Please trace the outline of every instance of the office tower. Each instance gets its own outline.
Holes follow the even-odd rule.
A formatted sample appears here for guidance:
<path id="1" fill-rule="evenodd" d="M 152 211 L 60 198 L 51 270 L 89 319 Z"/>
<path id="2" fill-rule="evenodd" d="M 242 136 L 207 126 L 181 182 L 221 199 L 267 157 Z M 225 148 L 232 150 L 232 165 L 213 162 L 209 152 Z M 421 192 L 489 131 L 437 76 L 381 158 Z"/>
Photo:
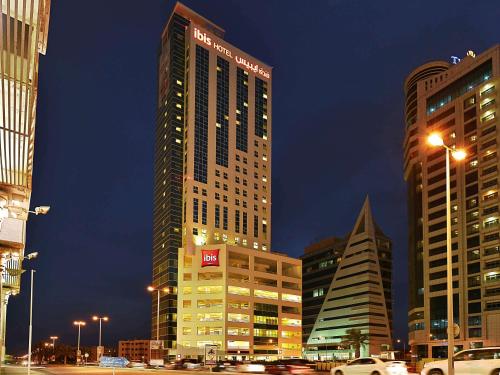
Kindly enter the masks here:
<path id="1" fill-rule="evenodd" d="M 26 0 L 10 1 L 2 0 L 0 27 L 0 197 L 0 332 L 0 362 L 4 360 L 6 316 L 9 296 L 17 294 L 20 289 L 20 273 L 26 240 L 26 223 L 29 212 L 32 183 L 36 107 L 38 87 L 38 70 L 39 54 L 45 54 L 46 50 L 50 7 L 50 0 Z"/>
<path id="2" fill-rule="evenodd" d="M 461 59 L 452 56 L 451 62 L 433 61 L 419 67 L 409 74 L 405 82 L 406 108 L 406 132 L 404 144 L 404 175 L 408 188 L 409 240 L 409 338 L 413 353 L 421 357 L 447 357 L 447 323 L 445 172 L 445 154 L 443 149 L 436 149 L 425 144 L 429 133 L 438 132 L 449 147 L 465 148 L 467 155 L 465 161 L 451 161 L 452 248 L 453 256 L 454 322 L 460 327 L 455 340 L 456 349 L 496 345 L 500 345 L 500 265 L 498 193 L 497 116 L 498 89 L 500 69 L 500 49 L 498 45 L 477 56 L 471 50 Z"/>
<path id="3" fill-rule="evenodd" d="M 311 299 L 323 300 L 320 310 L 308 309 L 304 306 L 304 321 L 314 319 L 313 329 L 303 335 L 309 335 L 303 354 L 310 360 L 350 359 L 354 357 L 354 349 L 341 344 L 350 329 L 357 329 L 368 336 L 368 342 L 361 347 L 361 356 L 379 355 L 385 351 L 390 350 L 392 345 L 392 293 L 391 289 L 392 267 L 392 243 L 376 224 L 373 218 L 368 197 L 366 199 L 352 231 L 344 239 L 329 239 L 330 244 L 328 252 L 322 251 L 326 244 L 321 242 L 317 245 L 320 250 L 316 250 L 303 256 L 303 298 L 309 300 L 308 306 L 313 305 Z M 325 274 L 320 269 L 330 269 L 330 283 L 325 283 Z M 317 257 L 319 261 L 312 261 Z M 304 288 L 308 285 L 307 292 Z"/>
<path id="4" fill-rule="evenodd" d="M 304 255 L 301 256 L 303 273 L 302 298 L 303 303 L 302 340 L 303 346 L 306 347 L 309 336 L 313 328 L 326 296 L 346 246 L 346 241 L 344 238 L 330 237 L 314 243 L 305 248 Z"/>
<path id="5" fill-rule="evenodd" d="M 158 89 L 155 166 L 153 249 L 153 286 L 167 290 L 160 298 L 160 337 L 168 348 L 176 348 L 178 248 L 183 248 L 192 256 L 201 245 L 228 244 L 258 251 L 270 251 L 271 231 L 271 68 L 223 40 L 224 30 L 178 2 L 161 37 L 158 68 Z M 152 331 L 154 338 L 156 330 L 156 294 L 153 294 Z"/>

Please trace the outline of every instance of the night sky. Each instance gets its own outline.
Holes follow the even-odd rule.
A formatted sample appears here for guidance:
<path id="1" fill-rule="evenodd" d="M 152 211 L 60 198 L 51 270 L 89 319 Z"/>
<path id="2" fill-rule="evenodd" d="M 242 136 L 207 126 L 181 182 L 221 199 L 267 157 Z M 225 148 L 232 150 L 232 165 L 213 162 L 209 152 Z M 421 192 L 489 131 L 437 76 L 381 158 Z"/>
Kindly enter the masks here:
<path id="1" fill-rule="evenodd" d="M 500 41 L 500 8 L 497 0 L 409 1 L 394 0 L 264 1 L 188 1 L 184 3 L 225 29 L 227 41 L 273 66 L 273 113 L 272 248 L 299 257 L 305 246 L 317 239 L 349 232 L 368 193 L 377 223 L 394 242 L 395 337 L 406 335 L 407 300 L 407 267 L 406 190 L 402 175 L 403 105 L 403 81 L 412 68 L 434 59 L 448 60 L 451 55 L 464 56 L 469 48 L 479 53 Z M 82 332 L 82 345 L 97 345 L 97 324 L 89 319 L 94 313 L 107 314 L 111 320 L 103 327 L 103 343 L 114 346 L 119 339 L 149 338 L 151 303 L 145 288 L 151 282 L 153 161 L 156 98 L 157 50 L 163 28 L 175 1 L 99 0 L 74 1 L 52 0 L 47 56 L 41 55 L 32 206 L 47 204 L 53 206 L 48 216 L 33 216 L 28 223 L 27 252 L 40 251 L 39 259 L 32 262 L 35 268 L 34 342 L 58 335 L 66 343 L 76 345 L 75 318 L 88 321 Z M 25 272 L 21 294 L 9 300 L 7 340 L 7 352 L 26 352 L 28 331 L 29 277 Z"/>

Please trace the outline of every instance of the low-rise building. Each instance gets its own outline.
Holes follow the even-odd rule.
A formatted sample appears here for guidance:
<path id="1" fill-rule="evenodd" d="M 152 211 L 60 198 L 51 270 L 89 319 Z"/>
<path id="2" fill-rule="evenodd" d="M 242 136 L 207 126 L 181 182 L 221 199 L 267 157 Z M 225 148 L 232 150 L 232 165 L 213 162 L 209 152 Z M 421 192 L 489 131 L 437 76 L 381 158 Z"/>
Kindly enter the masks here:
<path id="1" fill-rule="evenodd" d="M 152 340 L 125 340 L 119 341 L 118 350 L 118 356 L 127 358 L 130 361 L 138 361 L 146 363 L 150 363 L 149 362 L 151 355 L 151 349 Z"/>
<path id="2" fill-rule="evenodd" d="M 205 345 L 219 345 L 218 358 L 239 359 L 270 360 L 301 357 L 301 261 L 280 253 L 255 250 L 227 244 L 198 246 L 192 255 L 183 249 L 179 249 L 177 343 L 177 354 L 183 357 L 203 357 Z"/>

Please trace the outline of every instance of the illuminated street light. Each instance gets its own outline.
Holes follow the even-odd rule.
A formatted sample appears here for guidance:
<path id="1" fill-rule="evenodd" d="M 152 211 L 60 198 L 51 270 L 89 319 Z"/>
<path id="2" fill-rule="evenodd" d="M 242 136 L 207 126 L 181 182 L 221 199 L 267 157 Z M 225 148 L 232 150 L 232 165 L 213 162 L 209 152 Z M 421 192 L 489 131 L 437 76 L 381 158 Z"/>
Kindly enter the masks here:
<path id="1" fill-rule="evenodd" d="M 98 316 L 94 316 L 91 318 L 95 321 L 99 320 L 99 347 L 101 347 L 102 328 L 102 321 L 108 322 L 107 321 L 110 319 L 106 316 L 102 317 Z"/>
<path id="2" fill-rule="evenodd" d="M 466 156 L 466 152 L 463 150 L 455 149 L 445 145 L 442 137 L 436 133 L 431 133 L 428 138 L 428 142 L 431 146 L 444 148 L 446 152 L 446 228 L 447 270 L 447 332 L 448 348 L 447 375 L 454 375 L 453 357 L 454 353 L 454 345 L 453 292 L 452 269 L 452 257 L 451 234 L 451 209 L 450 174 L 450 153 L 456 161 L 464 160 Z"/>
<path id="3" fill-rule="evenodd" d="M 50 208 L 50 206 L 38 206 L 36 207 L 35 207 L 34 211 L 28 211 L 29 213 L 33 213 L 36 215 L 45 215 L 49 212 Z"/>
<path id="4" fill-rule="evenodd" d="M 159 328 L 160 324 L 159 320 L 160 316 L 160 292 L 162 291 L 166 293 L 168 293 L 168 288 L 156 288 L 152 286 L 148 286 L 147 289 L 150 293 L 151 292 L 157 291 L 157 320 L 156 318 L 157 326 L 157 331 L 156 340 L 159 341 Z"/>
<path id="5" fill-rule="evenodd" d="M 58 336 L 50 336 L 50 338 L 52 341 L 53 352 L 54 358 L 54 363 L 55 361 L 55 342 L 58 338 Z"/>
<path id="6" fill-rule="evenodd" d="M 77 364 L 79 364 L 80 352 L 80 342 L 81 326 L 85 326 L 87 324 L 83 321 L 74 321 L 73 324 L 77 326 L 78 326 L 78 333 L 77 350 Z"/>

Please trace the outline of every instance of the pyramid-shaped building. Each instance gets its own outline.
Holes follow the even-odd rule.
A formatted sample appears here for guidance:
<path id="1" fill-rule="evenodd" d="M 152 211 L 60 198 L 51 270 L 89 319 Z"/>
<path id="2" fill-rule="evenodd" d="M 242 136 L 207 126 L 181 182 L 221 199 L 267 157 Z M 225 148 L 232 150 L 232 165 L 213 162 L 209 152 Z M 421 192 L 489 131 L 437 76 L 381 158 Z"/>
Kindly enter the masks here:
<path id="1" fill-rule="evenodd" d="M 378 227 L 373 218 L 368 197 L 367 197 L 359 214 L 352 232 L 346 236 L 345 249 L 341 257 L 335 259 L 338 263 L 322 305 L 306 344 L 305 352 L 312 359 L 316 350 L 317 359 L 354 358 L 354 349 L 341 344 L 350 329 L 357 329 L 368 336 L 368 340 L 361 348 L 361 356 L 379 355 L 384 351 L 389 350 L 392 345 L 392 295 L 391 290 L 392 246 L 391 241 Z M 304 284 L 308 277 L 304 274 Z M 303 293 L 307 293 L 305 286 Z"/>

